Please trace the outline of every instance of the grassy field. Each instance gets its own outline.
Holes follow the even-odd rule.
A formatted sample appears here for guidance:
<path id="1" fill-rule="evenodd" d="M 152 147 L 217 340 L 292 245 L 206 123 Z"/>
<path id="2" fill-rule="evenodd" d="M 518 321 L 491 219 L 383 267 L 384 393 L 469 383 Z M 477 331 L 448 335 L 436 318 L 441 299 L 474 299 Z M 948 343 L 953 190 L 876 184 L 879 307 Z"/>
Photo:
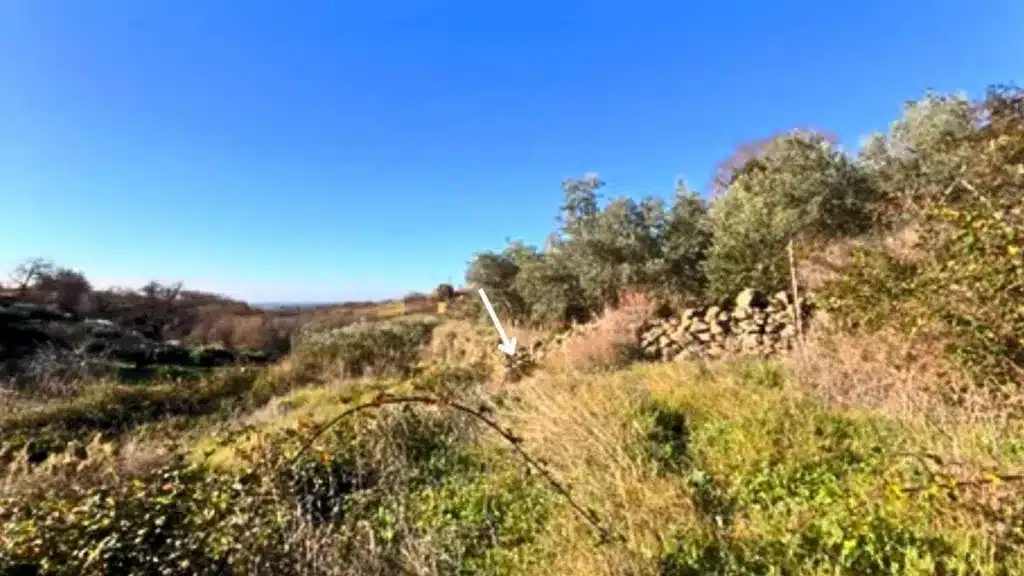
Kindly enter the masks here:
<path id="1" fill-rule="evenodd" d="M 722 361 L 714 364 L 552 365 L 518 382 L 495 377 L 501 364 L 486 333 L 469 326 L 416 318 L 344 328 L 307 344 L 279 365 L 257 369 L 224 368 L 197 382 L 136 384 L 96 383 L 76 398 L 8 400 L 0 420 L 5 471 L 0 481 L 0 573 L 72 574 L 401 574 L 1011 574 L 1023 571 L 1024 512 L 1015 482 L 1024 466 L 1024 439 L 1017 424 L 994 415 L 926 404 L 927 390 L 904 386 L 897 399 L 877 393 L 879 382 L 923 374 L 920 367 L 883 365 L 862 351 L 809 362 L 791 358 Z M 352 343 L 369 341 L 380 354 L 388 346 L 417 352 L 412 356 L 392 352 L 375 359 Z M 356 359 L 373 369 L 356 376 L 344 367 Z M 836 380 L 843 370 L 872 378 Z"/>
<path id="2" fill-rule="evenodd" d="M 503 250 L 476 253 L 466 271 L 466 283 L 486 291 L 519 347 L 508 359 L 476 295 L 445 286 L 398 300 L 268 311 L 212 294 L 153 284 L 135 291 L 93 289 L 82 273 L 33 259 L 15 275 L 17 297 L 102 317 L 169 341 L 275 352 L 276 365 L 220 367 L 190 374 L 142 373 L 131 383 L 96 375 L 0 388 L 0 576 L 31 575 L 535 575 L 1024 575 L 1024 240 L 1024 91 L 995 85 L 979 100 L 932 93 L 906 106 L 900 118 L 850 156 L 818 132 L 792 131 L 739 149 L 721 164 L 711 199 L 680 183 L 670 204 L 655 196 L 606 198 L 597 174 L 563 181 L 558 225 L 543 249 L 511 239 Z M 798 311 L 791 326 L 753 302 L 770 296 L 813 316 L 805 331 Z M 30 326 L 7 332 L 5 346 L 35 347 Z M 772 358 L 724 357 L 766 343 Z M 704 361 L 684 361 L 679 339 L 694 343 Z"/>

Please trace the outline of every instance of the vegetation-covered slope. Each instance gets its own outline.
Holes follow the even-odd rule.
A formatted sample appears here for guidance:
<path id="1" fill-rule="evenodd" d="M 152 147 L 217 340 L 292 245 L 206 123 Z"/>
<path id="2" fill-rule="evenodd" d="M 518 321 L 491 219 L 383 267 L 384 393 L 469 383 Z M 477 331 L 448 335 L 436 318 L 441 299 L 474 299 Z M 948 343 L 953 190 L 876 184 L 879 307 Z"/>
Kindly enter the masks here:
<path id="1" fill-rule="evenodd" d="M 930 94 L 852 158 L 811 132 L 775 137 L 723 164 L 717 196 L 707 202 L 683 188 L 669 207 L 654 199 L 599 202 L 597 177 L 566 182 L 562 224 L 544 250 L 517 243 L 476 257 L 466 276 L 487 292 L 522 345 L 515 359 L 497 352 L 497 338 L 472 299 L 452 302 L 442 317 L 412 316 L 327 326 L 312 322 L 290 333 L 288 356 L 275 366 L 221 367 L 193 382 L 156 377 L 143 385 L 89 380 L 58 397 L 39 390 L 5 391 L 0 401 L 0 574 L 1015 574 L 1024 572 L 1024 437 L 1021 419 L 1024 322 L 1024 96 L 1001 88 L 976 102 Z M 693 305 L 715 306 L 744 288 L 816 294 L 815 321 L 794 349 L 771 356 L 643 362 L 641 327 Z M 553 331 L 588 320 L 594 323 L 550 344 Z"/>

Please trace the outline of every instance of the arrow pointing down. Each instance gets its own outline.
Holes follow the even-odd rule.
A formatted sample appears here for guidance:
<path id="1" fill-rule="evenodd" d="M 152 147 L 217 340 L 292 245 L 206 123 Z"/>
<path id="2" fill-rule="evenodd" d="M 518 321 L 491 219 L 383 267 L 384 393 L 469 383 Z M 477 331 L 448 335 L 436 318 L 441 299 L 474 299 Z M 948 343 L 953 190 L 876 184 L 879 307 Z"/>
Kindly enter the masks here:
<path id="1" fill-rule="evenodd" d="M 487 311 L 495 326 L 498 332 L 502 342 L 498 347 L 500 351 L 510 356 L 514 355 L 517 343 L 515 338 L 509 339 L 500 322 L 483 288 L 478 291 Z"/>

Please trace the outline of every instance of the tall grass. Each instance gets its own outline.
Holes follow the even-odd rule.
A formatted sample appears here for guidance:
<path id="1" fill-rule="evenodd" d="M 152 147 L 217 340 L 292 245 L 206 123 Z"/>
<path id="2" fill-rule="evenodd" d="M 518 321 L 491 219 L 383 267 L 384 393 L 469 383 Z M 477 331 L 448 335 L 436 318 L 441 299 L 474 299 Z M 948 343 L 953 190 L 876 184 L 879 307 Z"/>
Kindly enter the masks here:
<path id="1" fill-rule="evenodd" d="M 312 380 L 300 390 L 276 386 L 318 366 L 324 379 L 327 366 L 298 356 L 246 383 L 230 380 L 193 389 L 193 405 L 171 388 L 155 388 L 129 402 L 120 394 L 3 419 L 5 430 L 30 431 L 145 413 L 151 403 L 186 412 L 207 401 L 262 389 L 269 403 L 247 404 L 232 430 L 216 429 L 200 440 L 158 448 L 129 433 L 122 443 L 73 443 L 40 466 L 19 459 L 0 484 L 0 568 L 47 560 L 53 573 L 99 574 L 114 567 L 160 567 L 168 574 L 196 573 L 226 563 L 234 573 L 375 574 L 917 574 L 1010 574 L 1024 569 L 1020 532 L 1024 519 L 1017 476 L 1024 468 L 1024 444 L 1005 418 L 983 417 L 981 405 L 971 417 L 953 418 L 963 407 L 945 405 L 936 389 L 946 373 L 927 359 L 901 355 L 895 341 L 843 339 L 811 341 L 808 362 L 745 360 L 707 364 L 647 364 L 616 368 L 602 364 L 539 372 L 517 383 L 485 382 L 488 363 L 498 354 L 491 333 L 463 323 L 437 327 L 423 368 L 410 377 Z M 468 405 L 510 433 L 507 437 L 439 401 L 359 409 L 327 431 L 322 425 L 381 393 L 435 397 Z M 604 343 L 638 317 L 608 312 Z M 193 458 L 180 463 L 171 452 L 189 451 Z M 546 478 L 569 490 L 567 500 Z"/>

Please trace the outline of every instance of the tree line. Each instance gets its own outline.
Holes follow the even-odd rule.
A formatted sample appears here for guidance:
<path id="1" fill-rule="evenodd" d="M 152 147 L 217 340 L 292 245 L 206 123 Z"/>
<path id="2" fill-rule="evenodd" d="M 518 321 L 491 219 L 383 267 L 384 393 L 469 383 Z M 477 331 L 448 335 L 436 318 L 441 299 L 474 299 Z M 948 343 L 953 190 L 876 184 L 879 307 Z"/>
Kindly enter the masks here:
<path id="1" fill-rule="evenodd" d="M 588 320 L 633 291 L 645 292 L 669 308 L 717 301 L 750 286 L 767 292 L 785 289 L 792 278 L 788 248 L 793 247 L 801 273 L 816 266 L 825 271 L 821 301 L 850 329 L 898 328 L 944 342 L 950 355 L 980 378 L 1004 383 L 1024 381 L 1024 245 L 1024 96 L 1018 87 L 993 86 L 980 98 L 930 92 L 908 104 L 887 131 L 871 135 L 854 154 L 843 150 L 826 133 L 798 129 L 742 146 L 719 166 L 709 199 L 679 182 L 670 203 L 655 197 L 602 198 L 603 181 L 595 174 L 563 182 L 559 223 L 542 248 L 513 240 L 503 250 L 477 253 L 465 275 L 469 285 L 485 288 L 496 308 L 513 322 L 552 325 Z"/>

